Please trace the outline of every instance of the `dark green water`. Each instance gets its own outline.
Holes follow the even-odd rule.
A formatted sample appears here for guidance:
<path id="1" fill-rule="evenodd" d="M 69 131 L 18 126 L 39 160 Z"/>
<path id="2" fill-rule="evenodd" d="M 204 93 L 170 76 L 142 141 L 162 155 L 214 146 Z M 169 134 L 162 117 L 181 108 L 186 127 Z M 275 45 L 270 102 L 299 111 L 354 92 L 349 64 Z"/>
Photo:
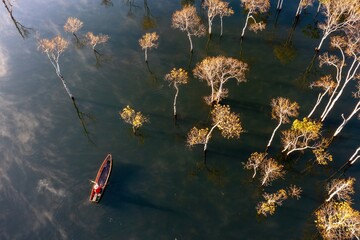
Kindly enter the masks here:
<path id="1" fill-rule="evenodd" d="M 22 25 L 33 29 L 28 39 L 22 39 L 2 4 L 0 8 L 0 180 L 0 239 L 230 239 L 317 239 L 312 213 L 324 200 L 324 180 L 352 155 L 359 143 L 359 121 L 351 121 L 332 145 L 330 150 L 335 161 L 326 167 L 315 166 L 304 172 L 312 157 L 306 154 L 283 163 L 288 171 L 284 180 L 275 181 L 272 186 L 262 189 L 258 181 L 251 181 L 251 172 L 243 169 L 242 163 L 255 151 L 263 151 L 276 123 L 271 117 L 270 100 L 281 95 L 299 102 L 301 117 L 308 114 L 316 99 L 317 93 L 306 88 L 301 78 L 311 61 L 318 41 L 302 34 L 307 25 L 312 24 L 315 8 L 310 8 L 300 19 L 292 38 L 295 55 L 291 61 L 282 64 L 274 55 L 274 48 L 285 43 L 289 36 L 297 3 L 286 3 L 276 25 L 274 6 L 268 14 L 266 30 L 257 34 L 247 32 L 241 46 L 239 37 L 246 16 L 236 0 L 231 3 L 236 15 L 224 19 L 224 36 L 219 38 L 219 21 L 214 21 L 213 36 L 209 44 L 207 37 L 194 40 L 194 53 L 189 69 L 206 56 L 224 55 L 239 58 L 250 65 L 246 83 L 230 82 L 227 86 L 230 90 L 229 97 L 223 102 L 240 115 L 245 132 L 239 140 L 224 140 L 217 131 L 210 142 L 207 163 L 209 167 L 219 172 L 215 177 L 203 167 L 203 155 L 201 147 L 187 148 L 185 142 L 187 133 L 192 126 L 209 127 L 209 108 L 201 99 L 210 92 L 206 84 L 191 77 L 189 85 L 181 86 L 178 101 L 179 120 L 175 126 L 172 116 L 172 103 L 174 92 L 162 78 L 174 67 L 188 68 L 189 60 L 189 43 L 185 34 L 171 28 L 171 14 L 181 7 L 180 1 L 148 1 L 150 16 L 157 24 L 153 29 L 145 30 L 142 23 L 146 13 L 143 1 L 135 0 L 131 7 L 127 1 L 114 0 L 112 6 L 102 5 L 100 0 L 62 1 L 19 0 L 14 7 L 13 15 Z M 70 46 L 60 58 L 62 73 L 76 99 L 77 107 L 84 115 L 87 136 L 72 102 L 68 97 L 45 54 L 37 51 L 36 37 L 51 38 L 59 33 L 70 41 Z M 98 47 L 104 58 L 98 65 L 90 47 L 78 48 L 73 36 L 63 31 L 63 26 L 70 15 L 78 18 L 85 23 L 78 36 L 89 31 L 111 35 L 108 44 Z M 257 216 L 255 207 L 262 198 L 262 191 L 273 192 L 294 183 L 304 189 L 300 200 L 288 199 L 277 210 L 276 215 L 265 218 Z M 90 182 L 107 153 L 113 153 L 114 166 L 109 185 L 100 205 L 89 204 Z M 140 129 L 142 137 L 133 136 L 129 125 L 119 119 L 118 111 L 128 104 L 148 116 L 151 122 Z M 160 35 L 159 48 L 149 52 L 149 70 L 144 61 L 144 55 L 137 41 L 146 31 L 155 31 Z M 349 93 L 343 96 L 324 126 L 331 131 L 341 122 L 339 111 L 353 108 L 354 102 Z M 316 60 L 314 67 L 305 81 L 310 82 L 326 73 L 327 69 L 320 69 Z M 276 135 L 270 153 L 275 157 L 281 150 L 279 135 Z M 345 174 L 356 178 L 359 174 L 359 166 L 355 166 Z M 359 209 L 359 187 L 357 183 L 354 207 Z"/>

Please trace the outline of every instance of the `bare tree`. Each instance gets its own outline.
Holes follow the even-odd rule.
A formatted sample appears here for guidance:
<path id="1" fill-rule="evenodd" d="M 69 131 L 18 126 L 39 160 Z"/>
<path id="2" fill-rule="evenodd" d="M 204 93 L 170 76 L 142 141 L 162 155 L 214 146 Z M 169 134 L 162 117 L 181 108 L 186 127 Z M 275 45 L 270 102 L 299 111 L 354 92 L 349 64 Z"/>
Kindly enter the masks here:
<path id="1" fill-rule="evenodd" d="M 252 178 L 256 178 L 255 177 L 257 173 L 258 168 L 259 169 L 263 162 L 267 160 L 266 157 L 267 153 L 261 153 L 255 152 L 251 154 L 251 155 L 248 159 L 246 163 L 244 164 L 244 168 L 249 170 L 253 169 L 254 173 L 252 177 Z"/>
<path id="2" fill-rule="evenodd" d="M 298 200 L 301 198 L 302 190 L 301 188 L 296 186 L 297 185 L 290 185 L 287 190 L 288 196 L 295 198 Z"/>
<path id="3" fill-rule="evenodd" d="M 206 33 L 205 26 L 201 23 L 201 19 L 200 18 L 197 14 L 195 6 L 187 5 L 182 9 L 177 11 L 173 13 L 172 18 L 172 27 L 175 28 L 179 29 L 179 30 L 187 33 L 188 38 L 190 42 L 190 52 L 193 52 L 193 45 L 191 36 L 193 36 L 200 37 L 205 35 Z"/>
<path id="4" fill-rule="evenodd" d="M 257 22 L 254 16 L 255 14 L 264 13 L 268 11 L 270 7 L 270 1 L 268 0 L 240 0 L 243 6 L 248 12 L 245 22 L 245 24 L 242 30 L 241 38 L 243 38 L 248 24 L 249 19 L 250 19 L 254 22 L 250 25 L 250 30 L 256 32 L 260 29 L 260 31 L 265 29 L 266 25 L 263 21 Z"/>
<path id="5" fill-rule="evenodd" d="M 345 179 L 335 179 L 330 182 L 327 186 L 326 188 L 329 196 L 326 200 L 326 202 L 328 202 L 336 196 L 338 201 L 341 201 L 352 202 L 351 196 L 350 195 L 354 194 L 354 190 L 355 178 L 351 178 Z"/>
<path id="6" fill-rule="evenodd" d="M 64 29 L 65 31 L 73 34 L 77 41 L 78 42 L 79 42 L 79 38 L 77 37 L 76 32 L 77 32 L 82 28 L 83 24 L 83 22 L 78 19 L 74 17 L 69 17 L 66 22 L 64 26 Z"/>
<path id="7" fill-rule="evenodd" d="M 100 35 L 95 35 L 91 32 L 89 32 L 85 35 L 86 39 L 87 37 L 88 43 L 92 48 L 95 53 L 99 53 L 95 48 L 97 45 L 105 43 L 108 41 L 110 37 L 108 35 L 98 34 Z"/>
<path id="8" fill-rule="evenodd" d="M 272 99 L 271 103 L 272 111 L 272 118 L 278 120 L 279 122 L 275 129 L 274 130 L 269 141 L 267 145 L 267 149 L 270 146 L 275 134 L 275 133 L 281 125 L 281 124 L 290 122 L 290 117 L 296 117 L 298 116 L 298 112 L 299 106 L 297 102 L 291 102 L 288 98 L 279 97 L 275 99 Z"/>
<path id="9" fill-rule="evenodd" d="M 223 106 L 219 104 L 216 104 L 211 112 L 212 120 L 212 126 L 210 130 L 206 129 L 198 129 L 195 127 L 191 129 L 187 136 L 187 143 L 190 147 L 197 144 L 204 144 L 204 152 L 206 152 L 208 142 L 212 135 L 213 130 L 218 127 L 223 137 L 228 139 L 233 138 L 239 138 L 241 133 L 244 131 L 241 125 L 240 117 L 236 114 L 230 111 L 230 106 Z"/>
<path id="10" fill-rule="evenodd" d="M 61 73 L 59 62 L 59 58 L 62 53 L 66 50 L 69 44 L 66 40 L 59 35 L 51 39 L 43 39 L 39 40 L 38 45 L 38 49 L 47 55 L 48 58 L 55 69 L 57 75 L 60 79 L 67 93 L 72 100 L 74 100 L 74 98 L 67 86 L 67 85 Z"/>
<path id="11" fill-rule="evenodd" d="M 149 122 L 149 119 L 140 112 L 137 112 L 129 106 L 126 106 L 119 114 L 124 121 L 132 126 L 133 133 L 136 134 L 138 129 L 144 124 L 144 123 Z"/>
<path id="12" fill-rule="evenodd" d="M 359 24 L 360 16 L 359 8 L 360 6 L 360 2 L 357 0 L 346 0 L 342 1 L 334 0 L 329 0 L 325 1 L 321 1 L 321 5 L 320 9 L 321 13 L 325 16 L 325 22 L 318 24 L 319 28 L 323 31 L 323 35 L 319 44 L 315 50 L 319 51 L 324 41 L 328 36 L 334 32 L 339 31 L 349 30 L 354 31 L 358 31 L 356 24 Z"/>
<path id="13" fill-rule="evenodd" d="M 268 159 L 266 159 L 260 167 L 261 167 L 261 185 L 263 186 L 265 185 L 266 186 L 271 184 L 271 182 L 279 178 L 283 178 L 284 174 L 285 176 L 285 172 L 283 169 L 283 165 L 280 164 L 275 161 L 274 159 L 270 158 Z"/>
<path id="14" fill-rule="evenodd" d="M 315 219 L 316 226 L 318 230 L 324 239 L 360 239 L 360 212 L 352 208 L 349 202 L 341 202 L 329 201 L 322 205 L 315 213 Z"/>
<path id="15" fill-rule="evenodd" d="M 141 46 L 145 53 L 145 62 L 149 61 L 148 60 L 148 56 L 147 53 L 148 49 L 155 48 L 159 47 L 158 46 L 158 42 L 159 36 L 156 32 L 151 32 L 153 33 L 145 33 L 147 34 L 143 35 L 141 39 L 139 39 L 139 45 Z"/>
<path id="16" fill-rule="evenodd" d="M 345 88 L 351 80 L 360 79 L 360 74 L 356 74 L 360 66 L 360 34 L 358 30 L 357 35 L 347 35 L 347 37 L 343 37 L 337 36 L 331 38 L 331 46 L 338 49 L 341 55 L 341 60 L 339 57 L 325 53 L 319 57 L 320 61 L 320 66 L 327 65 L 335 67 L 336 71 L 336 85 L 334 90 L 331 95 L 327 104 L 321 116 L 321 121 L 324 121 L 329 113 L 331 111 L 335 104 L 343 93 Z M 350 62 L 349 68 L 345 69 L 346 65 L 347 66 L 346 62 Z"/>
<path id="17" fill-rule="evenodd" d="M 331 95 L 334 91 L 336 87 L 336 82 L 332 79 L 331 75 L 327 75 L 320 78 L 320 79 L 310 84 L 310 88 L 320 88 L 324 90 L 322 93 L 319 93 L 316 103 L 311 111 L 307 117 L 307 118 L 311 118 L 311 117 L 321 102 L 324 96 L 328 94 L 329 95 Z"/>
<path id="18" fill-rule="evenodd" d="M 165 80 L 170 82 L 170 86 L 172 84 L 176 90 L 176 93 L 174 99 L 173 106 L 174 114 L 175 120 L 177 115 L 176 106 L 176 102 L 179 91 L 178 85 L 187 84 L 188 80 L 188 72 L 181 68 L 177 69 L 175 68 L 171 70 L 171 72 L 165 75 Z"/>
<path id="19" fill-rule="evenodd" d="M 224 84 L 231 79 L 236 79 L 238 83 L 246 81 L 245 77 L 245 73 L 248 69 L 248 65 L 242 61 L 232 58 L 221 56 L 215 57 L 208 57 L 203 60 L 197 64 L 193 71 L 195 77 L 206 81 L 211 88 L 211 95 L 204 100 L 209 104 L 218 103 L 227 96 L 228 90 L 224 88 Z"/>

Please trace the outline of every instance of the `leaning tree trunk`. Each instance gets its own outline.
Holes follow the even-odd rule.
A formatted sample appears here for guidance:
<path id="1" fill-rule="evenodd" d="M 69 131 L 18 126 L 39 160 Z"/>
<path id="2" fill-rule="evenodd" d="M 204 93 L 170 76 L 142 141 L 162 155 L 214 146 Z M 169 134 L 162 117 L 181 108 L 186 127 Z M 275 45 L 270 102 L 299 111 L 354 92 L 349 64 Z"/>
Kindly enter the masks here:
<path id="1" fill-rule="evenodd" d="M 148 62 L 147 49 L 146 47 L 144 51 L 145 53 L 145 62 Z"/>
<path id="2" fill-rule="evenodd" d="M 274 137 L 275 133 L 281 125 L 282 123 L 282 117 L 280 116 L 279 122 L 275 129 L 274 130 L 269 141 L 267 145 L 267 148 L 269 148 L 271 144 Z"/>
<path id="3" fill-rule="evenodd" d="M 360 108 L 360 102 L 359 100 L 357 104 L 351 113 L 346 119 L 343 114 L 341 115 L 343 119 L 343 121 L 339 127 L 338 127 L 333 135 L 333 137 L 336 137 L 341 131 L 351 118 L 358 112 L 359 112 Z"/>
<path id="4" fill-rule="evenodd" d="M 211 128 L 206 137 L 205 143 L 204 146 L 204 152 L 208 151 L 207 150 L 207 145 L 209 140 L 211 136 L 212 131 L 217 127 L 219 123 L 216 124 Z"/>
<path id="5" fill-rule="evenodd" d="M 249 19 L 252 12 L 252 11 L 249 10 L 248 14 L 247 15 L 245 24 L 242 30 L 241 38 L 243 38 L 243 37 L 245 33 L 245 29 L 247 28 L 248 22 Z"/>
<path id="6" fill-rule="evenodd" d="M 308 118 L 310 118 L 315 111 L 318 106 L 322 100 L 325 95 L 326 95 L 330 88 L 327 88 L 325 92 L 321 94 L 321 92 L 318 96 L 318 98 L 315 105 L 314 106 L 312 110 L 307 117 Z"/>

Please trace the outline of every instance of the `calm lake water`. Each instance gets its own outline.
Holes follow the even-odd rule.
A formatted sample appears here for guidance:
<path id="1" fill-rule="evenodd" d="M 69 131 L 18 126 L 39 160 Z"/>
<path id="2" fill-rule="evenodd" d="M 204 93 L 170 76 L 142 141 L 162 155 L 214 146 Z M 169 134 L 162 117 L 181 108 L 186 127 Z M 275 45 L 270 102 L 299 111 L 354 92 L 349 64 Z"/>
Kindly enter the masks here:
<path id="1" fill-rule="evenodd" d="M 351 156 L 359 144 L 359 121 L 353 119 L 330 147 L 335 160 L 327 167 L 312 166 L 311 155 L 295 155 L 283 162 L 287 172 L 285 179 L 276 181 L 269 187 L 261 188 L 258 180 L 252 181 L 250 171 L 243 169 L 243 164 L 252 152 L 264 150 L 272 131 L 277 123 L 271 119 L 270 100 L 279 96 L 287 97 L 301 104 L 300 117 L 307 116 L 316 99 L 318 93 L 307 88 L 308 83 L 329 72 L 326 68 L 319 68 L 317 59 L 309 74 L 305 74 L 319 41 L 304 33 L 312 25 L 317 5 L 305 11 L 293 33 L 291 29 L 297 3 L 285 3 L 277 21 L 274 0 L 268 15 L 264 16 L 268 25 L 266 30 L 257 34 L 247 31 L 241 45 L 239 37 L 246 16 L 238 1 L 231 2 L 235 15 L 224 19 L 224 36 L 220 39 L 218 18 L 214 22 L 212 39 L 194 38 L 194 54 L 190 59 L 188 39 L 184 33 L 171 28 L 171 14 L 181 8 L 181 1 L 157 0 L 139 1 L 113 0 L 111 4 L 99 0 L 59 1 L 19 0 L 14 6 L 13 14 L 16 20 L 26 27 L 31 28 L 29 37 L 23 40 L 1 2 L 0 7 L 0 179 L 0 239 L 265 239 L 319 239 L 313 221 L 313 211 L 325 200 L 324 181 Z M 218 173 L 214 175 L 204 167 L 202 147 L 190 149 L 186 146 L 186 134 L 193 126 L 210 127 L 209 108 L 201 99 L 211 91 L 205 83 L 191 77 L 189 84 L 180 87 L 178 102 L 178 122 L 174 124 L 172 113 L 174 90 L 162 78 L 174 67 L 182 67 L 191 71 L 205 56 L 228 55 L 249 63 L 248 82 L 237 85 L 233 80 L 228 83 L 229 97 L 224 101 L 234 112 L 239 113 L 246 131 L 239 140 L 225 140 L 216 130 L 209 144 L 207 166 Z M 76 107 L 68 97 L 45 54 L 37 50 L 37 38 L 54 38 L 58 33 L 70 41 L 69 47 L 60 58 L 62 73 L 76 99 Z M 271 193 L 292 183 L 303 188 L 301 200 L 287 199 L 274 215 L 266 218 L 257 215 L 255 208 L 264 190 Z M 103 55 L 98 63 L 89 46 L 77 46 L 75 38 L 63 30 L 63 26 L 69 16 L 78 17 L 85 24 L 77 35 L 81 36 L 88 32 L 109 34 L 109 43 L 96 47 Z M 100 204 L 90 204 L 88 198 L 91 187 L 89 179 L 94 179 L 101 163 L 107 153 L 113 153 L 114 165 L 109 185 Z M 140 129 L 141 136 L 134 136 L 130 127 L 119 118 L 118 111 L 128 104 L 150 117 L 150 123 Z M 342 97 L 325 123 L 325 130 L 333 131 L 341 121 L 340 112 L 348 113 L 355 103 L 349 94 L 353 86 L 349 86 L 347 94 Z M 156 31 L 160 36 L 159 47 L 149 52 L 148 67 L 144 61 L 144 54 L 137 41 L 145 32 Z M 273 52 L 275 48 L 284 53 L 286 41 L 291 47 L 291 59 L 278 59 Z M 281 150 L 280 137 L 277 133 L 270 151 L 271 156 L 278 157 Z M 346 176 L 358 177 L 360 169 L 358 164 L 347 171 Z M 357 183 L 354 208 L 360 209 L 360 189 Z M 154 24 L 148 30 L 142 22 L 150 18 Z M 327 41 L 322 51 L 329 49 Z M 205 21 L 204 13 L 199 11 Z"/>

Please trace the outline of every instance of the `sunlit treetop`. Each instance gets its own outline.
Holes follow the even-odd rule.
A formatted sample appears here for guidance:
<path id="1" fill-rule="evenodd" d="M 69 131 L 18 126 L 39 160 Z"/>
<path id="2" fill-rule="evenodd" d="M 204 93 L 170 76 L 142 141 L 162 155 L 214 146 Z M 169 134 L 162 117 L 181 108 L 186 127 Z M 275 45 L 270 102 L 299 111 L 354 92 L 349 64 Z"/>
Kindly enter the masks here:
<path id="1" fill-rule="evenodd" d="M 272 109 L 272 118 L 277 120 L 281 119 L 283 123 L 287 123 L 290 122 L 289 116 L 290 117 L 295 117 L 299 114 L 298 113 L 299 106 L 297 102 L 291 102 L 289 99 L 281 97 L 277 97 L 279 98 L 272 99 L 271 103 Z"/>
<path id="2" fill-rule="evenodd" d="M 66 22 L 64 26 L 64 29 L 66 32 L 75 33 L 82 28 L 83 24 L 83 22 L 78 19 L 74 17 L 69 17 Z"/>
<path id="3" fill-rule="evenodd" d="M 143 49 L 152 48 L 156 48 L 158 47 L 158 43 L 159 35 L 155 32 L 151 32 L 153 33 L 145 33 L 147 34 L 143 35 L 141 39 L 139 39 L 139 43 L 142 48 Z"/>
<path id="4" fill-rule="evenodd" d="M 177 84 L 186 84 L 188 81 L 188 72 L 180 67 L 179 69 L 173 68 L 170 73 L 166 74 L 165 76 L 165 80 L 169 81 L 170 83 Z"/>
<path id="5" fill-rule="evenodd" d="M 230 111 L 230 107 L 227 105 L 223 106 L 219 104 L 216 104 L 211 112 L 213 124 L 217 126 L 221 132 L 222 135 L 226 138 L 239 138 L 241 133 L 244 132 L 244 131 L 241 125 L 240 117 L 236 114 Z"/>
<path id="6" fill-rule="evenodd" d="M 51 53 L 56 53 L 60 54 L 65 51 L 69 44 L 68 41 L 63 38 L 59 35 L 51 39 L 43 39 L 39 40 L 38 45 L 38 49 L 43 52 L 53 54 Z"/>
<path id="7" fill-rule="evenodd" d="M 99 44 L 105 43 L 111 38 L 107 35 L 99 34 L 100 35 L 95 35 L 91 32 L 89 32 L 84 36 L 87 38 L 88 42 L 89 45 L 92 46 L 93 49 L 95 49 L 95 46 Z"/>
<path id="8" fill-rule="evenodd" d="M 303 118 L 303 120 L 297 120 L 299 119 L 294 120 L 293 124 L 291 129 L 293 130 L 298 131 L 304 134 L 311 136 L 312 138 L 316 138 L 320 135 L 320 131 L 322 127 L 322 123 L 320 122 L 312 121 L 307 118 Z"/>

